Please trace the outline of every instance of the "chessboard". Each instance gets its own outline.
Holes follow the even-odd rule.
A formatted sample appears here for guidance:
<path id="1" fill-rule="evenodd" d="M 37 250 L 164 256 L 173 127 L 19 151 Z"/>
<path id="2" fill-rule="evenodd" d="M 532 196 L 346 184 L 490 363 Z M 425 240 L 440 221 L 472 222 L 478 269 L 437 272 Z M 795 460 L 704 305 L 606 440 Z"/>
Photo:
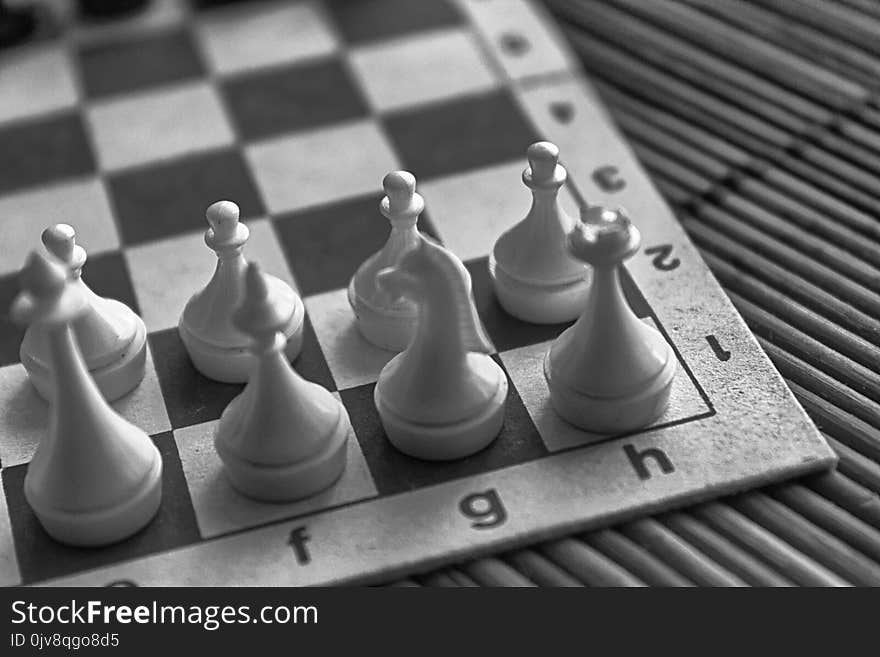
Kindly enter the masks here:
<path id="1" fill-rule="evenodd" d="M 48 537 L 23 498 L 28 461 L 47 426 L 47 407 L 32 388 L 18 359 L 22 332 L 3 315 L 0 326 L 0 584 L 282 585 L 376 582 L 439 565 L 706 499 L 829 467 L 835 457 L 780 378 L 635 160 L 547 17 L 526 0 L 262 2 L 207 9 L 170 0 L 155 0 L 147 14 L 110 25 L 86 25 L 56 10 L 57 26 L 34 43 L 0 53 L 0 223 L 0 304 L 6 309 L 18 290 L 17 271 L 47 225 L 70 222 L 90 256 L 82 276 L 97 293 L 122 300 L 142 316 L 149 332 L 146 379 L 113 406 L 152 436 L 164 459 L 164 500 L 156 520 L 132 538 L 99 550 L 64 547 Z M 591 435 L 566 424 L 552 412 L 540 363 L 551 342 L 566 326 L 529 325 L 506 315 L 494 298 L 486 260 L 496 237 L 528 211 L 529 193 L 520 181 L 527 146 L 540 138 L 557 143 L 570 177 L 560 202 L 572 213 L 584 202 L 624 207 L 642 232 L 644 248 L 627 264 L 626 295 L 636 314 L 662 332 L 680 363 L 668 410 L 654 425 L 629 435 Z M 355 434 L 342 480 L 316 497 L 289 504 L 263 504 L 243 498 L 226 482 L 212 442 L 217 419 L 242 386 L 212 382 L 195 371 L 177 334 L 178 318 L 186 300 L 210 278 L 216 257 L 203 243 L 206 206 L 220 198 L 238 202 L 251 235 L 245 255 L 299 290 L 307 315 L 303 350 L 293 365 L 305 377 L 335 392 L 348 410 Z M 395 450 L 385 436 L 372 397 L 378 373 L 391 356 L 360 338 L 345 290 L 357 266 L 384 243 L 389 225 L 378 211 L 383 175 L 397 168 L 414 172 L 427 206 L 419 227 L 461 257 L 471 274 L 476 307 L 510 383 L 504 428 L 492 446 L 464 460 L 438 464 L 414 460 Z"/>

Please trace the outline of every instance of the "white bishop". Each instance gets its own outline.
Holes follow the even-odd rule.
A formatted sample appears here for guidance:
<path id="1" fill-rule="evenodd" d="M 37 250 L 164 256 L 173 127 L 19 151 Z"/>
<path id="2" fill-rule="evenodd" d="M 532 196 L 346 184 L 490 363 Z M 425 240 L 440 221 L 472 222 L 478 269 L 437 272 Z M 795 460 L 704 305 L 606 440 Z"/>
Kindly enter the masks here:
<path id="1" fill-rule="evenodd" d="M 45 333 L 51 386 L 48 434 L 42 438 L 29 465 L 24 484 L 25 497 L 45 530 L 58 541 L 79 546 L 93 546 L 109 544 L 123 539 L 144 527 L 158 511 L 162 492 L 162 457 L 147 434 L 118 415 L 103 397 L 89 374 L 70 325 L 90 312 L 88 296 L 79 285 L 68 280 L 66 270 L 33 252 L 22 271 L 21 280 L 23 291 L 13 304 L 12 315 L 19 322 L 39 326 Z"/>
<path id="2" fill-rule="evenodd" d="M 243 303 L 233 314 L 232 321 L 242 332 L 250 337 L 255 363 L 251 376 L 242 393 L 230 402 L 221 417 L 215 433 L 215 446 L 233 486 L 246 495 L 260 500 L 275 502 L 291 501 L 314 494 L 328 487 L 339 478 L 346 465 L 347 443 L 352 432 L 348 414 L 341 402 L 322 386 L 305 380 L 293 369 L 283 354 L 285 339 L 282 332 L 288 319 L 270 299 L 269 279 L 251 262 L 246 271 Z"/>

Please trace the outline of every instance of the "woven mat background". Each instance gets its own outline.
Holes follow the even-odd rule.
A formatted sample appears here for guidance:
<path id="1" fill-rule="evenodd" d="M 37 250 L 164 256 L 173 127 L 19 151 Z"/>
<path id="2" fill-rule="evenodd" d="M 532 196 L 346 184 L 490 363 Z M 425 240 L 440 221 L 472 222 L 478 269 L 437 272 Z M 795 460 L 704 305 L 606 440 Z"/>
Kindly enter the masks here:
<path id="1" fill-rule="evenodd" d="M 837 471 L 465 564 L 399 582 L 403 585 L 477 586 L 808 585 L 813 586 L 880 585 L 880 114 L 880 1 L 866 0 L 545 0 L 638 156 L 791 389 L 840 456 Z"/>

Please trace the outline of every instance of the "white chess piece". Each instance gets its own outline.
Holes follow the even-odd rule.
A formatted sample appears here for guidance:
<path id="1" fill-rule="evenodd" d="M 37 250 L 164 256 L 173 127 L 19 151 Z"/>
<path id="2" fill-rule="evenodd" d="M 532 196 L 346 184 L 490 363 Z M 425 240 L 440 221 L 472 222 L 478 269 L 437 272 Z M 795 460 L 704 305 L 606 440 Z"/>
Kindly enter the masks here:
<path id="1" fill-rule="evenodd" d="M 597 433 L 618 433 L 641 428 L 657 418 L 666 408 L 677 366 L 673 350 L 660 333 L 640 320 L 631 309 L 623 293 L 620 281 L 622 262 L 637 252 L 641 239 L 640 234 L 621 210 L 607 211 L 598 206 L 584 210 L 582 221 L 568 237 L 567 246 L 574 258 L 593 266 L 593 280 L 580 318 L 554 341 L 545 359 L 544 370 L 550 392 L 551 404 L 561 417 L 580 428 Z"/>
<path id="2" fill-rule="evenodd" d="M 254 361 L 249 349 L 250 339 L 236 328 L 232 321 L 232 313 L 242 303 L 246 262 L 242 250 L 250 235 L 247 227 L 239 221 L 239 207 L 230 201 L 218 201 L 207 208 L 206 217 L 210 226 L 205 235 L 205 243 L 218 254 L 218 262 L 214 274 L 206 286 L 189 300 L 184 309 L 178 326 L 181 339 L 195 367 L 208 378 L 228 383 L 242 383 L 247 381 Z M 269 303 L 275 305 L 279 316 L 284 317 L 284 326 L 280 329 L 286 340 L 285 354 L 293 361 L 301 350 L 305 309 L 301 299 L 285 282 L 265 274 L 269 291 Z"/>
<path id="3" fill-rule="evenodd" d="M 312 495 L 330 486 L 340 477 L 346 465 L 347 443 L 352 432 L 348 414 L 341 402 L 323 387 L 302 378 L 283 356 L 284 338 L 282 331 L 288 319 L 271 300 L 268 278 L 252 262 L 246 272 L 244 301 L 233 315 L 233 321 L 240 330 L 251 337 L 256 363 L 246 387 L 224 410 L 215 433 L 215 447 L 233 486 L 246 495 L 262 501 L 279 502 L 291 501 Z"/>
<path id="4" fill-rule="evenodd" d="M 415 190 L 416 181 L 413 175 L 405 171 L 395 171 L 386 175 L 382 183 L 386 194 L 380 204 L 380 211 L 391 222 L 391 232 L 384 247 L 364 261 L 352 278 L 348 290 L 349 303 L 354 311 L 361 334 L 370 342 L 381 348 L 394 351 L 401 351 L 406 348 L 415 333 L 418 313 L 415 304 L 407 298 L 390 299 L 379 287 L 376 281 L 378 272 L 387 267 L 395 266 L 404 255 L 416 247 L 423 238 L 417 228 L 417 220 L 424 208 L 424 200 Z"/>
<path id="5" fill-rule="evenodd" d="M 119 301 L 98 296 L 82 280 L 81 273 L 87 257 L 83 248 L 75 243 L 75 229 L 67 224 L 57 224 L 46 229 L 42 235 L 42 240 L 47 249 L 66 267 L 73 282 L 87 302 L 87 310 L 74 320 L 72 327 L 88 370 L 101 392 L 108 401 L 116 400 L 129 392 L 138 385 L 144 376 L 146 353 L 146 331 L 144 323 L 129 307 Z M 38 323 L 29 327 L 20 348 L 21 361 L 28 373 L 31 381 L 41 396 L 48 400 L 52 389 L 48 352 L 49 348 L 46 333 Z"/>
<path id="6" fill-rule="evenodd" d="M 142 529 L 158 511 L 162 493 L 162 461 L 160 453 L 147 434 L 122 418 L 108 404 L 90 376 L 76 343 L 71 323 L 89 311 L 89 299 L 82 287 L 68 280 L 64 268 L 33 252 L 21 275 L 23 290 L 13 306 L 13 315 L 18 321 L 39 324 L 46 331 L 51 385 L 49 431 L 39 444 L 26 474 L 24 488 L 25 497 L 45 530 L 58 541 L 76 546 L 99 546 L 119 541 Z"/>
<path id="7" fill-rule="evenodd" d="M 465 457 L 482 449 L 494 440 L 502 427 L 508 384 L 503 370 L 491 359 L 492 347 L 484 333 L 472 301 L 470 276 L 459 259 L 443 247 L 423 239 L 417 248 L 407 253 L 396 266 L 381 271 L 378 276 L 380 286 L 394 297 L 405 295 L 416 304 L 419 313 L 416 335 L 406 350 L 394 357 L 382 370 L 373 397 L 388 439 L 405 454 L 428 460 L 447 460 Z"/>
<path id="8" fill-rule="evenodd" d="M 531 189 L 533 197 L 532 205 L 526 217 L 501 235 L 496 242 L 489 260 L 489 268 L 497 298 L 508 313 L 527 322 L 545 324 L 572 321 L 579 315 L 584 303 L 589 285 L 589 274 L 583 264 L 571 258 L 565 247 L 565 238 L 577 222 L 560 207 L 558 200 L 559 190 L 568 177 L 566 171 L 558 162 L 559 151 L 556 146 L 548 142 L 538 142 L 530 146 L 527 152 L 529 166 L 522 173 L 523 183 Z"/>

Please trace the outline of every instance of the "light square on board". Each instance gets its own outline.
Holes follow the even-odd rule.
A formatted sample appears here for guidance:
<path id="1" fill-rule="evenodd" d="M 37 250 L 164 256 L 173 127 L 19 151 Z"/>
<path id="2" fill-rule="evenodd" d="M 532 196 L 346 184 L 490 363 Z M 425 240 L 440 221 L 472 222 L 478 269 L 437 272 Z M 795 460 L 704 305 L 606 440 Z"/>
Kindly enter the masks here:
<path id="1" fill-rule="evenodd" d="M 336 290 L 315 296 L 306 297 L 304 301 L 316 335 L 338 390 L 343 390 L 376 381 L 383 367 L 396 353 L 378 348 L 367 341 L 358 330 L 354 313 L 349 304 L 346 288 Z"/>
<path id="2" fill-rule="evenodd" d="M 223 75 L 277 64 L 288 63 L 331 54 L 337 49 L 337 42 L 334 34 L 312 1 L 297 4 L 275 3 L 256 12 L 250 6 L 236 7 L 214 12 L 199 14 L 197 29 L 211 69 Z"/>
<path id="3" fill-rule="evenodd" d="M 353 433 L 348 440 L 346 466 L 340 479 L 330 487 L 314 496 L 290 503 L 264 503 L 248 498 L 232 487 L 223 471 L 223 465 L 215 449 L 213 441 L 217 422 L 213 421 L 174 431 L 178 451 L 201 535 L 205 538 L 252 527 L 375 496 L 377 492 L 358 442 Z"/>
<path id="4" fill-rule="evenodd" d="M 533 4 L 520 0 L 468 0 L 465 4 L 480 26 L 491 26 L 491 32 L 485 36 L 498 53 L 498 58 L 507 75 L 515 80 L 541 75 L 549 75 L 573 68 L 573 63 L 568 61 L 565 48 L 560 45 Z"/>
<path id="5" fill-rule="evenodd" d="M 143 319 L 149 333 L 176 327 L 186 302 L 209 281 L 216 267 L 217 255 L 204 243 L 204 231 L 193 231 L 158 241 L 146 243 L 126 249 L 125 255 Z M 296 289 L 296 284 L 291 274 L 272 226 L 267 219 L 245 221 L 251 235 L 244 249 L 245 258 L 260 264 L 264 272 L 280 278 Z"/>
<path id="6" fill-rule="evenodd" d="M 0 275 L 14 272 L 20 268 L 30 250 L 41 248 L 40 236 L 43 230 L 54 223 L 72 222 L 77 234 L 77 243 L 82 245 L 90 256 L 119 247 L 119 239 L 106 191 L 101 181 L 93 177 L 86 177 L 23 191 L 0 197 L 0 220 L 3 236 L 0 240 Z"/>
<path id="7" fill-rule="evenodd" d="M 190 153 L 230 145 L 234 140 L 234 136 L 216 92 L 210 84 L 202 82 L 170 87 L 93 104 L 89 107 L 87 116 L 91 127 L 101 167 L 106 170 L 113 170 Z"/>
<path id="8" fill-rule="evenodd" d="M 14 49 L 4 54 L 3 73 L 0 77 L 0 123 L 17 119 L 22 119 L 73 106 L 77 101 L 77 94 L 69 58 L 61 46 Z"/>
<path id="9" fill-rule="evenodd" d="M 500 357 L 547 448 L 551 452 L 605 440 L 608 436 L 584 431 L 566 422 L 556 414 L 551 405 L 546 380 L 543 373 L 544 358 L 553 341 L 530 345 L 501 353 Z M 708 412 L 708 408 L 690 376 L 680 364 L 673 383 L 669 406 L 662 416 L 647 428 L 681 422 Z M 643 319 L 648 325 L 656 326 L 651 319 Z"/>
<path id="10" fill-rule="evenodd" d="M 0 368 L 0 408 L 6 409 L 0 416 L 0 463 L 4 468 L 29 461 L 38 442 L 48 429 L 49 418 L 48 405 L 36 392 L 30 382 L 26 371 L 22 365 L 16 364 Z M 152 352 L 148 346 L 144 378 L 132 392 L 113 402 L 111 406 L 126 419 L 151 435 L 169 430 L 171 426 L 155 368 Z"/>
<path id="11" fill-rule="evenodd" d="M 377 190 L 385 173 L 400 168 L 394 152 L 377 125 L 371 120 L 361 120 L 251 144 L 246 148 L 246 154 L 269 211 L 274 214 L 366 194 Z"/>
<path id="12" fill-rule="evenodd" d="M 463 260 L 470 260 L 486 256 L 490 254 L 498 237 L 506 230 L 526 217 L 531 204 L 531 192 L 521 181 L 521 173 L 527 165 L 524 148 L 522 159 L 468 172 L 430 180 L 419 185 L 419 192 L 423 195 L 433 223 L 445 245 Z M 559 194 L 560 205 L 573 217 L 577 217 L 577 205 L 564 187 Z"/>
<path id="13" fill-rule="evenodd" d="M 496 78 L 489 67 L 472 34 L 461 28 L 423 33 L 391 41 L 382 41 L 354 48 L 349 53 L 349 60 L 373 108 L 379 111 L 396 109 L 487 89 L 497 84 Z"/>

